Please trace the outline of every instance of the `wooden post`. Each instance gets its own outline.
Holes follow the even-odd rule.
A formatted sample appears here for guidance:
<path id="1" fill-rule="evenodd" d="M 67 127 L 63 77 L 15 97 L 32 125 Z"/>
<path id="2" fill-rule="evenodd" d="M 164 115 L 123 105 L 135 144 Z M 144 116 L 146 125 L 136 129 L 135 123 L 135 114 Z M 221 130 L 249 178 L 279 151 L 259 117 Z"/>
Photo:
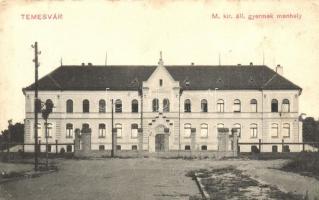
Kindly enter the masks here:
<path id="1" fill-rule="evenodd" d="M 261 139 L 259 139 L 259 153 L 261 153 Z"/>
<path id="2" fill-rule="evenodd" d="M 39 155 L 41 152 L 41 140 L 38 141 L 39 151 Z"/>
<path id="3" fill-rule="evenodd" d="M 282 139 L 282 152 L 284 152 L 284 139 Z"/>
<path id="4" fill-rule="evenodd" d="M 75 143 L 76 143 L 74 138 L 73 143 L 73 152 L 75 152 Z"/>
<path id="5" fill-rule="evenodd" d="M 304 153 L 305 149 L 305 143 L 303 141 L 302 146 L 302 150 Z"/>
<path id="6" fill-rule="evenodd" d="M 58 140 L 55 140 L 55 144 L 56 152 L 56 156 L 58 153 Z"/>

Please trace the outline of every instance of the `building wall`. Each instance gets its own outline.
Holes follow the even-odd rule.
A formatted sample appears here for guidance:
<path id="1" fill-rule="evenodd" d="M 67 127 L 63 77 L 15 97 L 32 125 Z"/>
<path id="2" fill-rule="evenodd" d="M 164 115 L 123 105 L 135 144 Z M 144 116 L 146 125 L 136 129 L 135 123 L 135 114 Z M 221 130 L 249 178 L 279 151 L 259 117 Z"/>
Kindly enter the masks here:
<path id="1" fill-rule="evenodd" d="M 114 113 L 114 124 L 122 124 L 122 137 L 117 139 L 117 144 L 121 145 L 121 149 L 130 150 L 134 144 L 138 146 L 138 138 L 132 138 L 131 124 L 136 123 L 139 128 L 143 128 L 143 150 L 154 150 L 155 140 L 155 130 L 157 126 L 162 124 L 169 129 L 169 149 L 173 150 L 184 149 L 186 145 L 190 145 L 195 142 L 194 150 L 200 150 L 202 145 L 206 145 L 208 150 L 217 150 L 217 124 L 224 124 L 225 128 L 234 128 L 235 123 L 241 125 L 241 135 L 238 142 L 256 142 L 260 139 L 264 142 L 279 142 L 283 140 L 287 142 L 301 142 L 301 128 L 298 121 L 298 110 L 299 90 L 276 90 L 270 91 L 248 90 L 203 90 L 192 91 L 186 90 L 179 96 L 180 87 L 178 82 L 174 81 L 163 67 L 158 67 L 148 81 L 143 82 L 143 101 L 137 91 L 39 91 L 39 97 L 44 103 L 48 98 L 52 100 L 55 106 L 47 121 L 52 124 L 52 138 L 49 138 L 49 142 L 73 142 L 75 128 L 81 129 L 83 123 L 88 123 L 92 131 L 92 149 L 99 149 L 99 145 L 105 145 L 105 149 L 111 149 L 112 111 L 111 100 L 122 99 L 122 113 Z M 25 124 L 25 142 L 30 143 L 34 142 L 34 95 L 32 91 L 26 91 L 25 98 L 26 119 Z M 195 137 L 185 137 L 184 128 L 185 123 L 190 123 L 192 128 L 196 129 Z M 98 138 L 99 123 L 104 123 L 106 127 L 106 138 Z M 73 138 L 66 138 L 66 123 L 73 123 Z M 283 123 L 288 123 L 290 127 L 290 137 L 282 137 Z M 82 113 L 82 103 L 86 98 L 90 103 L 90 113 Z M 135 98 L 139 103 L 139 113 L 131 113 L 131 103 Z M 290 112 L 282 112 L 282 99 L 288 99 L 290 103 Z M 200 137 L 201 124 L 208 124 L 208 137 Z M 73 113 L 66 113 L 66 102 L 69 98 L 73 100 Z M 191 100 L 191 113 L 184 113 L 184 102 L 187 98 Z M 163 112 L 163 98 L 170 99 L 170 112 Z M 278 112 L 271 113 L 271 99 L 278 99 Z M 278 124 L 278 137 L 270 136 L 272 123 Z M 155 98 L 159 99 L 159 112 L 152 112 L 152 101 Z M 220 98 L 224 100 L 224 113 L 217 112 L 217 102 Z M 99 102 L 103 98 L 106 102 L 106 113 L 99 113 Z M 206 99 L 208 103 L 208 113 L 201 112 L 201 99 Z M 241 103 L 241 112 L 234 112 L 234 99 L 239 99 Z M 39 113 L 39 121 L 41 125 L 40 140 L 44 140 L 44 122 Z M 251 99 L 257 99 L 257 112 L 252 112 L 250 103 Z M 251 137 L 251 124 L 257 124 L 257 137 Z M 250 146 L 244 146 L 241 150 L 250 152 Z M 143 117 L 141 120 L 141 108 L 143 104 Z M 272 151 L 267 146 L 261 150 Z M 162 86 L 158 83 L 161 78 Z"/>

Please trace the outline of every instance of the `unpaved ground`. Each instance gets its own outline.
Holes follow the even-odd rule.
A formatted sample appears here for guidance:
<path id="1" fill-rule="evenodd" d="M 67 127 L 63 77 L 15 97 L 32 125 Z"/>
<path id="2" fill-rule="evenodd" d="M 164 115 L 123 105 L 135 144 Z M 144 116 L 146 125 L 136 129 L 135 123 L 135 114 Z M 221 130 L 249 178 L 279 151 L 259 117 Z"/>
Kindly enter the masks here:
<path id="1" fill-rule="evenodd" d="M 198 189 L 194 181 L 190 177 L 184 176 L 187 172 L 198 169 L 221 168 L 234 166 L 253 178 L 274 185 L 283 190 L 293 192 L 304 195 L 308 189 L 311 199 L 315 196 L 319 196 L 319 181 L 312 178 L 273 169 L 282 165 L 286 160 L 264 161 L 240 160 L 227 160 L 223 161 L 205 160 L 158 159 L 152 158 L 145 159 L 117 159 L 95 160 L 58 160 L 59 172 L 42 176 L 37 178 L 12 182 L 7 183 L 0 185 L 0 199 L 30 199 L 57 199 L 61 200 L 66 199 L 106 199 L 110 200 L 115 199 L 145 199 L 149 200 L 156 199 L 189 199 L 190 196 L 199 195 Z"/>

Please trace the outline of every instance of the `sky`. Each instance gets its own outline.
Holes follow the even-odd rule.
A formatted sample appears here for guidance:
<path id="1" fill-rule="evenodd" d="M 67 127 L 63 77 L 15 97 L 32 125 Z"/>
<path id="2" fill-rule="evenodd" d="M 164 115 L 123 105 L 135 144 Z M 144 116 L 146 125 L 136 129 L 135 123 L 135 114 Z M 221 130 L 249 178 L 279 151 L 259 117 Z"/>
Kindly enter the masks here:
<path id="1" fill-rule="evenodd" d="M 35 1 L 25 0 L 19 0 L 8 1 L 0 0 L 0 131 L 7 127 L 9 118 L 15 122 L 23 122 L 25 115 L 25 103 L 22 89 L 34 82 L 34 64 L 32 60 L 35 54 L 31 46 L 37 40 L 41 53 L 38 58 L 40 63 L 39 74 L 40 78 L 59 67 L 62 59 L 63 65 L 78 65 L 91 62 L 95 65 L 104 65 L 107 51 L 107 65 L 114 65 L 156 65 L 159 58 L 159 51 L 163 52 L 164 65 L 187 65 L 191 63 L 207 65 L 227 65 L 248 64 L 252 62 L 257 65 L 263 63 L 273 69 L 278 64 L 283 66 L 284 76 L 304 89 L 300 99 L 300 113 L 305 113 L 318 119 L 319 115 L 318 101 L 319 97 L 318 81 L 319 63 L 319 1 L 271 1 L 237 1 L 233 0 L 223 1 L 172 1 L 167 0 L 149 1 L 114 1 L 99 0 L 91 1 L 87 0 L 59 1 L 39 0 Z M 59 19 L 27 19 L 26 15 L 52 15 L 63 16 Z M 277 15 L 284 15 L 291 18 L 277 18 Z M 241 14 L 246 18 L 236 18 L 237 14 Z M 249 20 L 254 15 L 260 18 Z M 212 18 L 216 13 L 220 18 Z M 230 14 L 232 18 L 223 17 Z"/>

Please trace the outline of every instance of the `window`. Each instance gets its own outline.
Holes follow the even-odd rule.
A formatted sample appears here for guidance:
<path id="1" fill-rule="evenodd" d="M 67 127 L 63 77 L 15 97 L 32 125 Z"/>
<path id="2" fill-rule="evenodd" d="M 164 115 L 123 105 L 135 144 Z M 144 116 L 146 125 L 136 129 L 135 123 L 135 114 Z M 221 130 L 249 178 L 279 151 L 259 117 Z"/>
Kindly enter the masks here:
<path id="1" fill-rule="evenodd" d="M 217 112 L 224 112 L 224 101 L 221 99 L 220 98 L 217 102 Z"/>
<path id="2" fill-rule="evenodd" d="M 48 147 L 48 152 L 51 152 L 52 150 L 52 146 L 48 144 L 47 149 Z"/>
<path id="3" fill-rule="evenodd" d="M 105 145 L 99 145 L 99 151 L 104 151 L 105 149 Z"/>
<path id="4" fill-rule="evenodd" d="M 278 124 L 274 123 L 271 125 L 271 137 L 278 137 Z"/>
<path id="5" fill-rule="evenodd" d="M 137 145 L 132 145 L 132 150 L 137 150 Z"/>
<path id="6" fill-rule="evenodd" d="M 159 85 L 162 86 L 163 86 L 163 80 L 161 78 L 159 81 Z"/>
<path id="7" fill-rule="evenodd" d="M 121 150 L 121 145 L 116 145 L 116 150 Z"/>
<path id="8" fill-rule="evenodd" d="M 202 145 L 201 148 L 201 150 L 206 151 L 207 151 L 207 145 Z"/>
<path id="9" fill-rule="evenodd" d="M 47 99 L 45 104 L 48 105 L 46 104 L 51 104 L 52 106 L 52 111 L 50 112 L 53 112 L 54 105 L 52 100 L 51 99 Z"/>
<path id="10" fill-rule="evenodd" d="M 251 124 L 250 127 L 250 137 L 253 138 L 257 138 L 258 135 L 257 130 L 257 124 Z"/>
<path id="11" fill-rule="evenodd" d="M 282 112 L 290 112 L 290 103 L 288 99 L 284 99 L 282 103 Z"/>
<path id="12" fill-rule="evenodd" d="M 278 101 L 276 99 L 272 99 L 271 104 L 271 112 L 278 112 Z"/>
<path id="13" fill-rule="evenodd" d="M 201 112 L 208 112 L 208 108 L 207 101 L 208 100 L 204 99 L 202 100 L 201 101 Z"/>
<path id="14" fill-rule="evenodd" d="M 185 145 L 185 150 L 190 150 L 190 148 L 191 150 L 190 145 Z"/>
<path id="15" fill-rule="evenodd" d="M 241 125 L 239 124 L 234 124 L 234 130 L 235 128 L 237 132 L 237 136 L 240 137 L 241 137 Z"/>
<path id="16" fill-rule="evenodd" d="M 132 99 L 131 108 L 131 109 L 133 113 L 137 113 L 138 111 L 138 102 L 135 98 L 133 101 Z"/>
<path id="17" fill-rule="evenodd" d="M 286 138 L 290 137 L 290 124 L 288 123 L 284 123 L 283 126 L 283 130 L 282 131 L 283 137 L 287 137 Z"/>
<path id="18" fill-rule="evenodd" d="M 89 109 L 90 105 L 89 107 L 89 102 L 86 98 L 84 101 L 83 99 L 83 113 L 89 113 L 90 112 Z"/>
<path id="19" fill-rule="evenodd" d="M 255 99 L 251 99 L 250 104 L 251 108 L 251 112 L 257 112 L 257 100 Z"/>
<path id="20" fill-rule="evenodd" d="M 152 104 L 152 111 L 154 112 L 158 112 L 159 110 L 159 100 L 157 99 L 153 99 Z"/>
<path id="21" fill-rule="evenodd" d="M 67 124 L 66 125 L 66 138 L 72 138 L 73 136 L 73 124 L 69 123 Z"/>
<path id="22" fill-rule="evenodd" d="M 207 138 L 208 136 L 208 125 L 206 124 L 201 124 L 200 138 L 201 137 Z"/>
<path id="23" fill-rule="evenodd" d="M 38 123 L 37 126 L 38 134 L 38 138 L 41 137 L 41 127 L 42 129 L 41 123 Z"/>
<path id="24" fill-rule="evenodd" d="M 117 137 L 119 138 L 122 137 L 122 125 L 120 124 L 116 124 L 115 127 L 117 132 L 115 133 L 117 133 Z"/>
<path id="25" fill-rule="evenodd" d="M 138 136 L 138 124 L 131 124 L 131 137 L 133 138 L 137 138 Z"/>
<path id="26" fill-rule="evenodd" d="M 36 112 L 41 113 L 42 105 L 41 99 L 36 99 L 35 102 L 35 108 Z"/>
<path id="27" fill-rule="evenodd" d="M 67 148 L 67 152 L 72 152 L 72 145 L 67 145 L 66 150 Z"/>
<path id="28" fill-rule="evenodd" d="M 82 132 L 88 132 L 89 130 L 89 124 L 85 123 L 83 124 L 82 125 Z"/>
<path id="29" fill-rule="evenodd" d="M 119 113 L 122 112 L 122 101 L 119 99 L 118 98 L 115 102 L 115 112 Z"/>
<path id="30" fill-rule="evenodd" d="M 191 124 L 188 123 L 184 125 L 184 137 L 190 137 L 191 135 Z"/>
<path id="31" fill-rule="evenodd" d="M 257 146 L 253 145 L 251 147 L 251 152 L 254 153 L 260 153 L 260 151 Z"/>
<path id="32" fill-rule="evenodd" d="M 191 112 L 191 101 L 188 99 L 187 98 L 184 102 L 184 112 Z"/>
<path id="33" fill-rule="evenodd" d="M 164 99 L 163 102 L 163 112 L 169 112 L 170 110 L 170 103 L 168 99 Z"/>
<path id="34" fill-rule="evenodd" d="M 234 101 L 234 112 L 241 112 L 241 104 L 240 100 L 236 99 Z"/>
<path id="35" fill-rule="evenodd" d="M 105 138 L 106 134 L 106 125 L 102 123 L 100 124 L 99 125 L 99 133 L 98 137 L 101 138 Z"/>
<path id="36" fill-rule="evenodd" d="M 283 152 L 290 152 L 290 150 L 289 145 L 284 145 L 282 151 Z"/>
<path id="37" fill-rule="evenodd" d="M 224 128 L 224 124 L 220 123 L 218 123 L 217 126 L 217 128 Z"/>
<path id="38" fill-rule="evenodd" d="M 278 146 L 277 145 L 273 145 L 272 147 L 272 151 L 273 153 L 277 153 L 278 151 Z"/>
<path id="39" fill-rule="evenodd" d="M 47 123 L 47 136 L 48 138 L 52 138 L 52 127 L 53 129 L 52 123 Z"/>
<path id="40" fill-rule="evenodd" d="M 101 99 L 99 102 L 99 113 L 105 113 L 106 111 L 106 104 L 105 100 Z"/>
<path id="41" fill-rule="evenodd" d="M 73 101 L 70 99 L 66 101 L 66 112 L 69 113 L 73 113 Z"/>

